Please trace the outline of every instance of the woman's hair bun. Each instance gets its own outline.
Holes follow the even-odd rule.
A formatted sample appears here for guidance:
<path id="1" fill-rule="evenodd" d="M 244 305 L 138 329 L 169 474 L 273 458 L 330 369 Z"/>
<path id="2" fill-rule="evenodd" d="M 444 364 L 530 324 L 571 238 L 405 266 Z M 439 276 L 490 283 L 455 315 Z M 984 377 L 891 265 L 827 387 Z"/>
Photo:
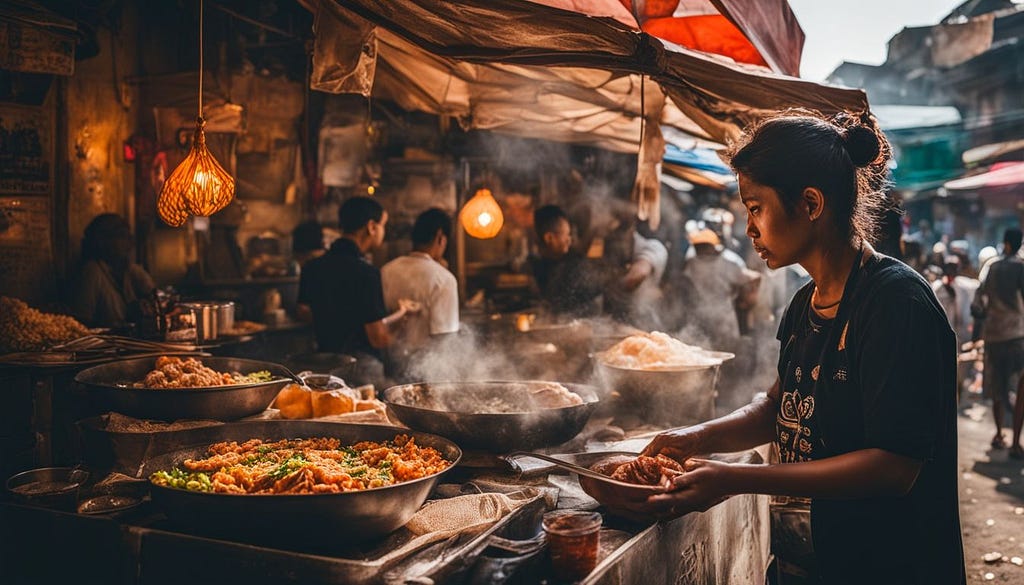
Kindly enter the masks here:
<path id="1" fill-rule="evenodd" d="M 871 127 L 855 123 L 842 131 L 843 140 L 851 160 L 856 167 L 865 167 L 875 162 L 881 153 L 881 143 L 877 134 Z"/>

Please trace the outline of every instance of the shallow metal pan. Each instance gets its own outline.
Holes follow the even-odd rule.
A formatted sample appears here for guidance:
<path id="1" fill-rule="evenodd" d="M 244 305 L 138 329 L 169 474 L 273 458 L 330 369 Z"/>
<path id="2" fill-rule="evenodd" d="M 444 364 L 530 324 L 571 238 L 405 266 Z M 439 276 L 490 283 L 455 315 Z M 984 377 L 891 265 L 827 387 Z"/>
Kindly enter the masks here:
<path id="1" fill-rule="evenodd" d="M 498 453 L 526 450 L 561 444 L 575 437 L 586 424 L 598 403 L 598 396 L 592 387 L 578 384 L 562 384 L 583 398 L 583 404 L 560 408 L 532 409 L 521 396 L 517 396 L 516 388 L 546 382 L 534 381 L 482 381 L 478 382 L 448 382 L 407 384 L 386 389 L 384 396 L 390 414 L 411 428 L 440 435 L 453 440 L 466 449 L 478 449 Z M 523 412 L 501 413 L 482 413 L 480 406 L 493 399 L 523 404 Z"/>
<path id="2" fill-rule="evenodd" d="M 421 446 L 435 448 L 452 464 L 445 470 L 426 477 L 385 487 L 333 494 L 249 495 L 195 492 L 151 484 L 153 501 L 174 521 L 200 534 L 267 543 L 293 544 L 304 542 L 366 542 L 385 535 L 404 525 L 420 508 L 443 474 L 454 467 L 463 455 L 458 446 L 445 438 L 397 427 L 311 421 L 286 421 L 276 420 L 232 423 L 215 427 L 219 432 L 213 442 L 328 437 L 339 439 L 344 447 L 357 442 L 393 440 L 399 434 L 409 435 Z M 209 443 L 181 449 L 153 457 L 143 462 L 140 477 L 147 478 L 156 471 L 173 469 L 187 459 L 205 457 Z"/>
<path id="3" fill-rule="evenodd" d="M 206 366 L 220 372 L 238 372 L 246 374 L 267 369 L 274 376 L 273 380 L 261 383 L 199 388 L 161 389 L 128 387 L 133 383 L 142 380 L 155 366 L 155 358 L 131 359 L 113 362 L 86 369 L 76 375 L 75 381 L 84 386 L 92 402 L 102 408 L 137 418 L 167 421 L 186 419 L 233 420 L 261 412 L 267 408 L 283 386 L 293 381 L 293 374 L 283 366 L 268 362 L 236 358 L 203 357 L 198 359 Z"/>

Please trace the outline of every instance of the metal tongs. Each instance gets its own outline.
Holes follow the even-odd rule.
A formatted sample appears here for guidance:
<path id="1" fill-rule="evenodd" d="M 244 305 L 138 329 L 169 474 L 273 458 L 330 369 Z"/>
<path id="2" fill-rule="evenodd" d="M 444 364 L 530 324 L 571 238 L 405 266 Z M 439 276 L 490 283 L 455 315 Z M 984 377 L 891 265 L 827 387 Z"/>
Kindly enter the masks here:
<path id="1" fill-rule="evenodd" d="M 637 485 L 617 480 L 587 467 L 548 455 L 534 452 L 514 452 L 502 457 L 516 472 L 523 473 L 522 469 L 515 460 L 519 458 L 533 458 L 545 461 L 573 473 L 613 485 L 636 488 Z M 615 456 L 621 456 L 638 457 L 639 453 L 616 451 L 596 452 L 566 455 L 575 459 L 588 459 L 593 462 Z"/>
<path id="2" fill-rule="evenodd" d="M 523 457 L 529 457 L 542 460 L 577 474 L 592 478 L 609 485 L 635 489 L 642 486 L 618 480 L 593 469 L 555 457 L 541 453 L 534 453 L 526 451 L 519 451 L 506 455 L 503 459 L 517 472 L 522 473 L 523 469 L 514 460 Z M 578 460 L 588 461 L 593 464 L 611 457 L 622 456 L 635 458 L 641 455 L 638 453 L 619 451 L 605 451 L 601 452 L 581 453 L 563 456 Z M 671 488 L 673 477 L 680 473 L 671 469 L 663 469 L 662 480 L 658 486 L 644 486 L 648 487 L 657 487 L 665 489 Z"/>

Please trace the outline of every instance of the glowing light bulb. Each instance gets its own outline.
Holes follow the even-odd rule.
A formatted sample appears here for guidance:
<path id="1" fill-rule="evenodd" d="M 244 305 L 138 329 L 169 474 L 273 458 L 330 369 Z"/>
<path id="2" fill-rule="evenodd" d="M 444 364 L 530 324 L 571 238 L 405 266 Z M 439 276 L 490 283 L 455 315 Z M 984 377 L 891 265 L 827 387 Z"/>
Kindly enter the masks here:
<path id="1" fill-rule="evenodd" d="M 367 187 L 367 191 L 368 195 L 372 195 L 371 196 L 375 194 L 375 188 L 372 184 Z"/>
<path id="2" fill-rule="evenodd" d="M 475 194 L 464 206 L 459 215 L 460 222 L 469 235 L 481 239 L 487 239 L 495 237 L 501 230 L 504 220 L 501 208 L 488 189 L 480 189 Z"/>

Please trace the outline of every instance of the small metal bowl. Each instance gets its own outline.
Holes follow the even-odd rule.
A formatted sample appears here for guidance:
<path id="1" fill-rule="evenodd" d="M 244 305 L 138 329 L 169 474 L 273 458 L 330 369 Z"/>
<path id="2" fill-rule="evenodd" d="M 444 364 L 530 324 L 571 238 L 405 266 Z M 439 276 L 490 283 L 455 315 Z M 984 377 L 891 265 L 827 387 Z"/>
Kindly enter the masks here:
<path id="1" fill-rule="evenodd" d="M 14 501 L 27 505 L 57 509 L 74 512 L 77 507 L 80 486 L 86 482 L 89 476 L 88 471 L 75 467 L 51 467 L 30 470 L 11 476 L 6 483 L 7 490 L 12 494 Z"/>
<path id="2" fill-rule="evenodd" d="M 635 521 L 647 521 L 651 519 L 633 512 L 631 508 L 646 501 L 649 497 L 666 491 L 663 487 L 637 484 L 627 486 L 620 482 L 607 482 L 580 475 L 577 478 L 583 491 L 599 502 L 612 514 Z M 615 455 L 589 465 L 590 470 L 609 476 L 621 465 L 633 460 L 637 456 Z"/>

